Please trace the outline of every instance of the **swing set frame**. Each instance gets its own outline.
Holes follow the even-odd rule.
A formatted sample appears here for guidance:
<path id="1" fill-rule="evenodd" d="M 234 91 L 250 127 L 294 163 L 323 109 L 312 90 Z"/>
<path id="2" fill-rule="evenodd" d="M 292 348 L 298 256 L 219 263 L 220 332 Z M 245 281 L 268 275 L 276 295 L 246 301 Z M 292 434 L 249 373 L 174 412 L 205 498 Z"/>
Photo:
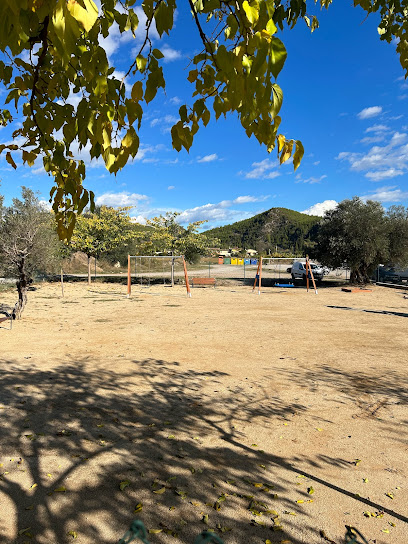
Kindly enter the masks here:
<path id="1" fill-rule="evenodd" d="M 310 265 L 309 256 L 307 255 L 305 260 L 306 270 L 306 281 L 307 293 L 310 287 L 309 280 L 312 279 L 313 288 L 317 296 L 318 292 L 312 269 Z M 259 261 L 253 287 L 254 292 L 258 281 L 258 295 L 262 294 L 261 293 L 262 275 L 262 268 L 263 260 L 271 260 L 268 258 L 259 257 Z"/>
<path id="2" fill-rule="evenodd" d="M 131 259 L 135 259 L 135 274 L 137 274 L 137 259 L 147 259 L 149 263 L 149 273 L 150 271 L 150 263 L 152 259 L 164 259 L 171 260 L 171 287 L 174 287 L 174 267 L 176 259 L 182 259 L 183 265 L 185 282 L 187 294 L 188 297 L 191 297 L 191 293 L 188 275 L 187 267 L 184 255 L 162 255 L 158 256 L 146 255 L 128 255 L 128 263 L 127 286 L 127 295 L 128 299 L 131 296 L 132 284 Z M 149 277 L 149 287 L 150 285 L 150 275 Z"/>

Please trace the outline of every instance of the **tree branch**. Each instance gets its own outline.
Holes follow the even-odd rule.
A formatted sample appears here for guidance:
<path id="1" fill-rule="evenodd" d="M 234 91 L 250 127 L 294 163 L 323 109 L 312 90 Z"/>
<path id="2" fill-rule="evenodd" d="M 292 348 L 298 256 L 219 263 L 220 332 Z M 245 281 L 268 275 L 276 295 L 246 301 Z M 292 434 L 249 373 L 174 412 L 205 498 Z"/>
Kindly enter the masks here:
<path id="1" fill-rule="evenodd" d="M 42 45 L 42 50 L 39 56 L 37 64 L 34 71 L 33 83 L 29 102 L 32 116 L 35 124 L 41 136 L 44 137 L 44 135 L 38 124 L 35 113 L 34 108 L 34 101 L 37 90 L 36 86 L 38 82 L 39 78 L 40 71 L 44 63 L 45 57 L 47 53 L 48 49 L 48 38 L 47 31 L 48 33 L 49 16 L 47 15 L 43 22 L 43 27 L 40 32 L 38 36 L 30 39 L 31 43 L 36 43 L 38 40 Z"/>

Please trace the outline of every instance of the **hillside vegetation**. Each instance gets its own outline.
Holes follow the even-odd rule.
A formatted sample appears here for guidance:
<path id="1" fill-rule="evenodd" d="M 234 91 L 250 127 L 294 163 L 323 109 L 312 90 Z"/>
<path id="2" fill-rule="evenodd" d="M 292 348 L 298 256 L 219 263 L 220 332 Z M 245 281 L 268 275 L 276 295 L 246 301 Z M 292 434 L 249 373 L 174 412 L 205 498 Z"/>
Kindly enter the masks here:
<path id="1" fill-rule="evenodd" d="M 276 248 L 289 251 L 299 255 L 311 250 L 315 244 L 320 217 L 308 215 L 285 208 L 272 208 L 251 218 L 228 225 L 212 229 L 205 233 L 219 239 L 222 247 L 238 247 L 246 249 L 250 248 L 255 249 L 259 252 L 275 252 Z"/>

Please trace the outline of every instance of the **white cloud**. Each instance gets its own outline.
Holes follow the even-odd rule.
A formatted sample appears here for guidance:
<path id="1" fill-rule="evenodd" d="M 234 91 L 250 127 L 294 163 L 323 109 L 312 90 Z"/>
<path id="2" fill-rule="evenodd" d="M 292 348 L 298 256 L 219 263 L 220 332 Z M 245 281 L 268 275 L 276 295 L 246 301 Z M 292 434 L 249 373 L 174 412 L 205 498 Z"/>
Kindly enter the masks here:
<path id="1" fill-rule="evenodd" d="M 279 176 L 281 174 L 276 170 L 270 172 L 270 170 L 277 168 L 279 164 L 276 160 L 272 161 L 269 159 L 264 159 L 263 161 L 257 162 L 252 162 L 252 170 L 245 172 L 240 172 L 247 179 L 273 179 Z"/>
<path id="2" fill-rule="evenodd" d="M 146 155 L 153 154 L 159 151 L 162 151 L 164 147 L 162 144 L 158 144 L 154 146 L 151 145 L 141 144 L 137 153 L 134 160 L 137 161 L 142 161 L 147 159 Z"/>
<path id="3" fill-rule="evenodd" d="M 386 170 L 372 171 L 370 171 L 365 174 L 365 178 L 366 177 L 372 181 L 381 181 L 385 179 L 393 178 L 397 176 L 403 175 L 405 173 L 401 170 L 399 170 L 394 168 L 390 168 Z"/>
<path id="4" fill-rule="evenodd" d="M 348 161 L 351 171 L 360 172 L 366 172 L 365 177 L 376 181 L 401 175 L 408 170 L 408 146 L 406 133 L 395 132 L 392 136 L 387 145 L 381 146 L 373 146 L 367 153 L 349 152 L 341 152 L 337 157 L 338 160 Z"/>
<path id="5" fill-rule="evenodd" d="M 385 135 L 379 135 L 377 136 L 365 137 L 360 140 L 360 143 L 367 144 L 379 143 L 385 140 Z"/>
<path id="6" fill-rule="evenodd" d="M 137 216 L 131 217 L 131 222 L 136 223 L 142 224 L 142 225 L 146 224 L 146 219 L 143 215 L 139 215 Z"/>
<path id="7" fill-rule="evenodd" d="M 169 185 L 167 189 L 169 190 L 171 190 L 175 189 L 175 186 L 171 185 L 170 186 Z"/>
<path id="8" fill-rule="evenodd" d="M 357 116 L 360 120 L 363 120 L 378 116 L 378 115 L 382 113 L 382 107 L 380 106 L 371 106 L 373 107 L 369 107 L 365 108 L 358 113 Z"/>
<path id="9" fill-rule="evenodd" d="M 304 180 L 300 177 L 296 177 L 297 181 L 295 183 L 314 184 L 318 184 L 322 181 L 327 178 L 327 175 L 324 174 L 319 177 L 316 177 L 312 176 Z"/>
<path id="10" fill-rule="evenodd" d="M 118 193 L 105 193 L 99 196 L 95 200 L 95 205 L 102 205 L 114 207 L 136 206 L 142 201 L 147 201 L 148 197 L 145 195 L 135 193 L 131 193 L 123 191 Z"/>
<path id="11" fill-rule="evenodd" d="M 47 200 L 40 199 L 39 202 L 40 206 L 46 211 L 51 211 L 52 207 L 51 203 Z"/>
<path id="12" fill-rule="evenodd" d="M 231 204 L 243 204 L 253 202 L 260 202 L 264 201 L 268 199 L 270 195 L 262 196 L 258 197 L 247 195 L 245 196 L 240 196 L 233 200 Z"/>
<path id="13" fill-rule="evenodd" d="M 150 126 L 153 127 L 160 125 L 160 131 L 163 133 L 170 131 L 171 127 L 180 120 L 179 119 L 179 118 L 173 115 L 166 115 L 164 116 L 159 118 L 155 118 L 150 122 Z"/>
<path id="14" fill-rule="evenodd" d="M 337 207 L 338 203 L 337 201 L 333 200 L 325 200 L 324 202 L 318 203 L 315 204 L 300 213 L 303 213 L 309 215 L 311 215 L 323 217 L 326 211 L 332 210 L 333 209 Z"/>
<path id="15" fill-rule="evenodd" d="M 214 153 L 214 154 L 207 155 L 203 157 L 197 159 L 198 164 L 199 163 L 203 163 L 212 162 L 218 160 L 218 155 Z"/>
<path id="16" fill-rule="evenodd" d="M 373 132 L 375 133 L 387 131 L 389 130 L 389 127 L 385 125 L 381 124 L 377 124 L 367 128 L 365 131 L 367 133 Z"/>
<path id="17" fill-rule="evenodd" d="M 365 200 L 374 200 L 382 202 L 388 202 L 392 203 L 397 202 L 408 199 L 408 191 L 402 191 L 395 186 L 386 186 L 379 188 L 374 192 L 370 194 L 360 197 Z"/>
<path id="18" fill-rule="evenodd" d="M 321 161 L 319 160 L 320 161 L 316 161 L 312 164 L 315 166 L 319 165 Z"/>
<path id="19" fill-rule="evenodd" d="M 171 98 L 170 97 L 170 102 L 175 105 L 178 105 L 182 103 L 182 101 L 179 97 L 175 96 Z"/>
<path id="20" fill-rule="evenodd" d="M 264 196 L 256 197 L 247 195 L 245 196 L 240 196 L 232 200 L 226 200 L 216 203 L 211 203 L 185 210 L 180 215 L 178 220 L 182 223 L 186 223 L 203 220 L 206 220 L 213 224 L 217 224 L 238 221 L 252 216 L 257 212 L 253 212 L 238 210 L 233 208 L 234 205 L 240 205 L 252 202 L 261 202 L 266 200 L 270 196 Z"/>
<path id="21" fill-rule="evenodd" d="M 164 56 L 164 62 L 171 62 L 179 59 L 182 58 L 182 53 L 178 50 L 176 50 L 166 45 L 160 48 L 160 49 L 162 53 Z"/>

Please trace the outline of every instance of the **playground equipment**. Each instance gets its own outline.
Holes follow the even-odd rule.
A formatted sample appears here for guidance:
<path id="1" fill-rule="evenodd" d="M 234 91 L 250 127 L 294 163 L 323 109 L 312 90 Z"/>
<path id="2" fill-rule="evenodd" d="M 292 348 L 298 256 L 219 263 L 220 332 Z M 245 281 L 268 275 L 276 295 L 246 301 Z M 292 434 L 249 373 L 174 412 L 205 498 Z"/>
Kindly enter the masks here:
<path id="1" fill-rule="evenodd" d="M 131 294 L 132 278 L 132 265 L 134 261 L 134 276 L 136 283 L 139 279 L 141 287 L 145 286 L 149 287 L 154 278 L 162 277 L 164 285 L 166 284 L 166 275 L 169 275 L 170 279 L 170 285 L 174 287 L 175 267 L 176 262 L 182 263 L 184 276 L 187 293 L 187 296 L 191 297 L 186 261 L 183 255 L 173 256 L 136 256 L 128 255 L 127 295 L 129 298 Z M 158 263 L 161 263 L 162 269 L 161 273 L 153 270 Z M 145 278 L 145 284 L 143 282 Z"/>
<path id="2" fill-rule="evenodd" d="M 258 282 L 258 295 L 262 294 L 261 293 L 262 277 L 263 261 L 267 262 L 275 260 L 288 260 L 286 259 L 280 259 L 266 258 L 260 257 L 255 278 L 253 288 L 253 292 L 255 289 Z M 313 285 L 316 294 L 318 294 L 312 269 L 310 265 L 309 257 L 306 255 L 306 281 L 307 293 L 309 290 L 309 281 L 311 278 Z M 279 279 L 277 283 L 275 283 L 275 287 L 287 288 L 294 287 L 294 284 L 282 283 L 280 281 L 281 266 L 278 267 L 279 273 Z"/>

